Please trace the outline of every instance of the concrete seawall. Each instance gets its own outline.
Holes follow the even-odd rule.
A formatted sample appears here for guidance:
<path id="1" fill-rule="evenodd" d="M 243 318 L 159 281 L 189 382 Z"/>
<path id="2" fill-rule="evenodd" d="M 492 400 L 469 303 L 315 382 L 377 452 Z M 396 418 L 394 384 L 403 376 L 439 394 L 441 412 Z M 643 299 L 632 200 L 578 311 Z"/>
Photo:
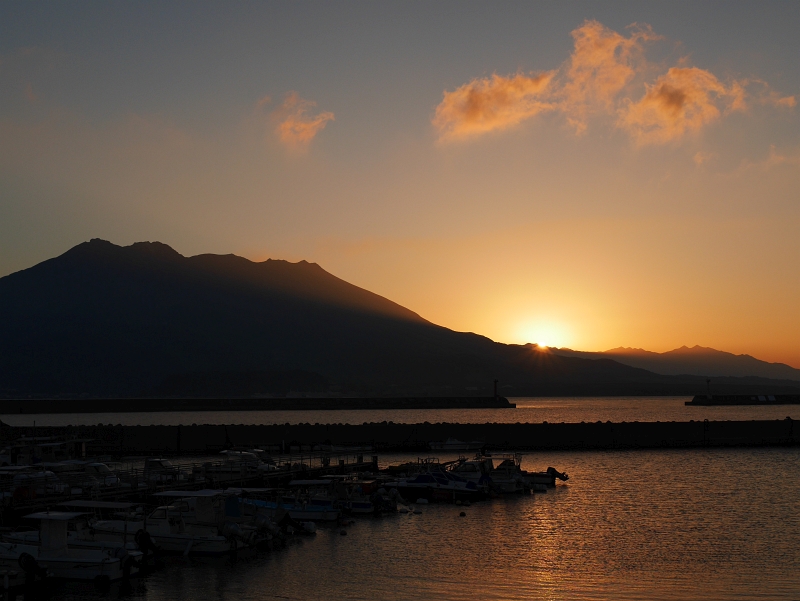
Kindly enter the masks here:
<path id="1" fill-rule="evenodd" d="M 336 424 L 143 426 L 107 425 L 33 428 L 1 426 L 0 435 L 5 442 L 24 436 L 62 436 L 92 440 L 88 447 L 92 452 L 119 455 L 156 454 L 192 454 L 213 453 L 233 446 L 286 445 L 324 443 L 337 445 L 372 444 L 379 450 L 418 451 L 426 449 L 429 442 L 454 438 L 464 441 L 482 440 L 488 447 L 524 450 L 581 450 L 614 449 L 689 448 L 740 446 L 792 446 L 800 444 L 800 431 L 794 427 L 794 420 L 787 418 L 783 420 L 737 421 L 550 423 L 526 424 L 466 424 L 446 423 L 398 424 L 387 422 L 358 425 Z"/>
<path id="2" fill-rule="evenodd" d="M 0 400 L 0 414 L 94 413 L 154 412 L 167 411 L 229 411 L 314 410 L 419 409 L 502 408 L 516 408 L 515 404 L 509 402 L 506 397 L 385 397 L 275 398 L 165 398 L 69 399 L 10 399 Z"/>

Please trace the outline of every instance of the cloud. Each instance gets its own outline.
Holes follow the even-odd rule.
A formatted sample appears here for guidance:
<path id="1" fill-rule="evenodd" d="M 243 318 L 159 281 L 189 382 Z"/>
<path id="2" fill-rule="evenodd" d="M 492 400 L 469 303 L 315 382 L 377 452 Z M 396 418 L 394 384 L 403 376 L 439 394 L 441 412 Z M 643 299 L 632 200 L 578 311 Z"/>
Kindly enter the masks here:
<path id="1" fill-rule="evenodd" d="M 761 167 L 764 169 L 785 165 L 800 166 L 800 153 L 795 152 L 795 154 L 786 154 L 778 151 L 775 145 L 771 145 L 769 155 L 767 159 L 761 163 Z"/>
<path id="2" fill-rule="evenodd" d="M 731 113 L 745 111 L 754 104 L 791 108 L 797 104 L 794 96 L 782 96 L 758 79 L 721 81 L 708 70 L 690 66 L 685 57 L 650 84 L 644 78 L 655 69 L 644 56 L 647 43 L 662 39 L 649 26 L 633 24 L 627 37 L 593 20 L 588 20 L 572 32 L 574 47 L 569 59 L 558 69 L 535 75 L 521 74 L 475 79 L 453 91 L 445 91 L 432 120 L 441 141 L 464 140 L 494 131 L 510 129 L 543 112 L 559 113 L 578 135 L 586 131 L 591 116 L 605 116 L 616 127 L 626 131 L 637 145 L 663 144 L 675 141 L 706 126 Z"/>
<path id="3" fill-rule="evenodd" d="M 698 151 L 694 156 L 693 160 L 696 166 L 700 167 L 716 157 L 716 153 Z"/>
<path id="4" fill-rule="evenodd" d="M 689 68 L 672 68 L 652 85 L 646 85 L 646 95 L 635 103 L 628 98 L 620 111 L 619 126 L 627 130 L 638 144 L 665 143 L 679 138 L 717 120 L 723 112 L 727 113 L 744 110 L 746 106 L 743 86 L 737 81 L 726 87 L 709 71 L 693 67 Z"/>
<path id="5" fill-rule="evenodd" d="M 554 109 L 554 104 L 543 99 L 554 74 L 550 72 L 531 76 L 520 73 L 506 78 L 495 74 L 488 78 L 475 79 L 451 92 L 445 92 L 441 103 L 437 106 L 433 124 L 439 132 L 441 140 L 460 139 L 497 130 L 502 130 L 515 126 L 541 112 Z"/>
<path id="6" fill-rule="evenodd" d="M 639 68 L 644 65 L 643 55 L 645 42 L 660 39 L 648 26 L 631 25 L 632 34 L 627 38 L 595 21 L 586 20 L 583 25 L 571 32 L 574 42 L 574 50 L 569 61 L 560 94 L 563 98 L 562 110 L 567 114 L 568 121 L 580 132 L 585 131 L 587 114 L 595 107 L 608 112 L 614 109 L 617 96 L 635 76 Z"/>
<path id="7" fill-rule="evenodd" d="M 311 116 L 309 112 L 316 106 L 315 102 L 300 98 L 297 92 L 293 91 L 288 93 L 282 105 L 272 113 L 272 117 L 277 123 L 276 132 L 282 142 L 290 148 L 306 148 L 320 130 L 324 129 L 328 121 L 334 120 L 334 114 L 330 112 L 322 112 Z M 262 98 L 259 102 L 259 106 L 263 106 L 268 100 Z"/>

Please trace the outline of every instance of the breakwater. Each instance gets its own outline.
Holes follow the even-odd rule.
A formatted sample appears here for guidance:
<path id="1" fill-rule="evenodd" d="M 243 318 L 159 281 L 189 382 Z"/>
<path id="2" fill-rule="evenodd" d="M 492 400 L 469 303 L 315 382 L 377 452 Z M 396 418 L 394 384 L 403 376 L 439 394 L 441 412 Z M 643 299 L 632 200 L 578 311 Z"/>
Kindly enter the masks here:
<path id="1" fill-rule="evenodd" d="M 283 411 L 292 410 L 307 411 L 311 410 L 442 409 L 515 408 L 516 404 L 509 402 L 506 397 L 396 397 L 346 398 L 340 397 L 310 398 L 147 398 L 83 399 L 12 399 L 0 400 L 0 414 L 94 413 L 185 411 Z"/>
<path id="2" fill-rule="evenodd" d="M 687 405 L 707 406 L 726 405 L 771 405 L 794 404 L 800 404 L 800 395 L 794 394 L 778 394 L 774 395 L 695 395 L 692 400 L 685 403 Z"/>
<path id="3" fill-rule="evenodd" d="M 115 455 L 160 454 L 180 455 L 212 453 L 234 447 L 278 446 L 287 450 L 294 446 L 324 443 L 332 445 L 372 445 L 376 450 L 419 451 L 426 449 L 431 442 L 453 438 L 463 441 L 483 441 L 487 447 L 520 450 L 575 450 L 676 448 L 742 446 L 788 446 L 800 444 L 800 432 L 794 428 L 794 420 L 788 418 L 781 420 L 733 421 L 550 423 L 482 424 L 438 423 L 400 424 L 387 422 L 356 425 L 342 424 L 227 425 L 135 426 L 108 425 L 53 427 L 14 427 L 2 425 L 0 435 L 4 441 L 16 440 L 23 436 L 51 436 L 88 440 L 87 447 L 91 452 Z"/>

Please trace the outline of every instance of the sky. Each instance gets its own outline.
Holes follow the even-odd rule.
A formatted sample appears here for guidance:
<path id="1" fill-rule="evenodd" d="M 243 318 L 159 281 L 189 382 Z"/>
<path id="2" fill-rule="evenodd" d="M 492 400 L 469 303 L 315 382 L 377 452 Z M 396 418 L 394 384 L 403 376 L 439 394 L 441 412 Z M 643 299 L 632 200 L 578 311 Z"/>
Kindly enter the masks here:
<path id="1" fill-rule="evenodd" d="M 25 2 L 0 2 L 0 276 L 32 266 L 94 237 L 125 245 L 144 240 L 165 242 L 184 255 L 212 253 L 315 262 L 339 277 L 400 303 L 437 324 L 511 343 L 532 343 L 593 351 L 625 346 L 660 351 L 697 344 L 800 366 L 800 275 L 800 2 L 387 3 Z"/>

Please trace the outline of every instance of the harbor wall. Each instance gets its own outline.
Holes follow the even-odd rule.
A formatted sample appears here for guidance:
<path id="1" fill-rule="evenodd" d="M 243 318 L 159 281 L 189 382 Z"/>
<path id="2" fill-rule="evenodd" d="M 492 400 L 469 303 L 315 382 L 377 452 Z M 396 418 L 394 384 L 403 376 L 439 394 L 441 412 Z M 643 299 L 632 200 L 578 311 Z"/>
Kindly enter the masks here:
<path id="1" fill-rule="evenodd" d="M 445 423 L 398 424 L 387 422 L 358 425 L 338 424 L 250 425 L 133 426 L 109 425 L 54 427 L 21 427 L 1 426 L 0 435 L 5 442 L 24 436 L 62 436 L 92 440 L 87 447 L 93 452 L 119 456 L 153 454 L 193 454 L 214 453 L 226 448 L 265 445 L 280 445 L 288 451 L 292 446 L 316 444 L 349 445 L 372 445 L 379 451 L 422 451 L 432 442 L 453 438 L 463 441 L 481 441 L 491 448 L 526 450 L 578 450 L 676 448 L 743 446 L 791 446 L 800 444 L 800 433 L 790 418 L 780 420 L 736 421 L 549 423 L 525 424 L 505 424 L 501 423 L 471 424 Z"/>
<path id="2" fill-rule="evenodd" d="M 695 395 L 691 401 L 684 402 L 686 405 L 713 406 L 718 405 L 771 405 L 794 404 L 800 404 L 800 394 L 752 395 L 730 394 L 732 395 Z"/>
<path id="3" fill-rule="evenodd" d="M 430 409 L 494 408 L 516 408 L 506 397 L 370 397 L 350 398 L 336 397 L 314 398 L 162 398 L 68 399 L 10 399 L 0 400 L 0 414 L 94 413 L 154 412 L 169 411 L 236 411 L 307 410 Z"/>

